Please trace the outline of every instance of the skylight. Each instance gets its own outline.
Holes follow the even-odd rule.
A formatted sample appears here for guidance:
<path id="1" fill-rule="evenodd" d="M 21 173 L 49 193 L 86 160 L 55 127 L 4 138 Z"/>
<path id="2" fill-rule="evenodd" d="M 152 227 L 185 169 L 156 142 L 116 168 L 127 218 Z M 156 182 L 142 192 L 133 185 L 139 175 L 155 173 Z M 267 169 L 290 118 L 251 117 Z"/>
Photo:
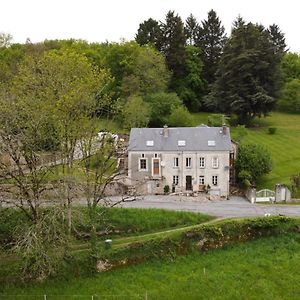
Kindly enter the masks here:
<path id="1" fill-rule="evenodd" d="M 146 145 L 149 146 L 154 146 L 154 141 L 152 140 L 148 140 L 147 142 L 146 140 Z"/>
<path id="2" fill-rule="evenodd" d="M 178 140 L 178 146 L 185 146 L 186 145 L 186 141 L 184 140 Z"/>
<path id="3" fill-rule="evenodd" d="M 212 146 L 216 146 L 216 142 L 213 140 L 209 140 L 208 142 L 208 146 L 211 147 Z"/>

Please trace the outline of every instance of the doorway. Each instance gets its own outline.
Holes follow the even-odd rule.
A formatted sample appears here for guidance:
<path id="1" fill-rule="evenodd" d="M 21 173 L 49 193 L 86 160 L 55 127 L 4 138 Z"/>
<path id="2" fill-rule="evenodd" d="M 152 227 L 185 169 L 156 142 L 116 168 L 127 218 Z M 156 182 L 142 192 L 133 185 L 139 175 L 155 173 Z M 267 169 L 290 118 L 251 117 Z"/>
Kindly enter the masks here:
<path id="1" fill-rule="evenodd" d="M 186 176 L 186 190 L 188 190 L 192 191 L 192 176 Z"/>

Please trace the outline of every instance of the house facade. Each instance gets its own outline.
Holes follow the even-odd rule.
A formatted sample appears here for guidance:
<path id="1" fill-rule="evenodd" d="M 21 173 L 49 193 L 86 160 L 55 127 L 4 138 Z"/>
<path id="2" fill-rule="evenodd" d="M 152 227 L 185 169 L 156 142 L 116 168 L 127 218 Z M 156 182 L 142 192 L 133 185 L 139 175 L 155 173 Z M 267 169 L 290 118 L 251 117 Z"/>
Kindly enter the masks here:
<path id="1" fill-rule="evenodd" d="M 164 128 L 131 128 L 128 151 L 128 175 L 132 185 L 137 187 L 140 192 L 147 194 L 162 193 L 166 185 L 169 186 L 170 192 L 206 192 L 216 195 L 226 197 L 229 195 L 229 188 L 234 158 L 234 153 L 231 141 L 229 128 L 225 126 L 221 127 L 209 127 L 205 126 L 176 128 L 169 128 L 165 126 Z"/>

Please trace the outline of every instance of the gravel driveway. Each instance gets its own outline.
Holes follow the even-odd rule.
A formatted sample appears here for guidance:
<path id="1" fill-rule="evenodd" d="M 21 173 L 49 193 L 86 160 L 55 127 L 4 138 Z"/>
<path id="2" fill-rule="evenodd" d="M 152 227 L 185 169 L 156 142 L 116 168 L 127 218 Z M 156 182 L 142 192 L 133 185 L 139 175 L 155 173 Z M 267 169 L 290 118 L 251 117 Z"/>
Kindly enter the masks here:
<path id="1" fill-rule="evenodd" d="M 219 217 L 243 217 L 264 216 L 265 214 L 278 215 L 280 214 L 294 217 L 296 216 L 300 217 L 300 205 L 258 204 L 252 204 L 244 198 L 240 197 L 231 197 L 230 200 L 215 200 L 211 201 L 207 200 L 205 201 L 199 200 L 195 197 L 171 196 L 146 196 L 139 200 L 133 202 L 120 204 L 122 207 L 149 208 L 158 208 L 174 210 L 200 212 Z M 117 201 L 119 197 L 114 197 L 111 201 Z"/>

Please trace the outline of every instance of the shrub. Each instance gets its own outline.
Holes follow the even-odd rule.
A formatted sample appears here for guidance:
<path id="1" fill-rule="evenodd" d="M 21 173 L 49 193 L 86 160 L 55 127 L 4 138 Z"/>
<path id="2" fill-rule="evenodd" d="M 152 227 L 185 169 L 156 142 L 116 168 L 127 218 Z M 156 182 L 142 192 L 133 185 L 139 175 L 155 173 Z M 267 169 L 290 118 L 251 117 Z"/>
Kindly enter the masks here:
<path id="1" fill-rule="evenodd" d="M 170 188 L 169 185 L 165 185 L 164 188 L 164 194 L 168 194 L 170 192 Z"/>
<path id="2" fill-rule="evenodd" d="M 250 187 L 251 185 L 252 177 L 249 171 L 245 170 L 243 170 L 238 174 L 238 178 L 242 185 L 246 188 Z"/>
<path id="3" fill-rule="evenodd" d="M 239 148 L 236 164 L 236 174 L 242 174 L 243 181 L 250 178 L 247 173 L 240 173 L 244 171 L 248 172 L 251 177 L 252 183 L 256 183 L 255 182 L 258 178 L 270 172 L 272 167 L 272 163 L 270 154 L 266 148 L 260 145 L 254 144 L 242 144 Z M 239 182 L 242 183 L 242 181 Z"/>
<path id="4" fill-rule="evenodd" d="M 275 134 L 277 130 L 277 128 L 275 127 L 269 127 L 268 129 L 268 133 L 271 134 Z"/>
<path id="5" fill-rule="evenodd" d="M 223 125 L 229 123 L 227 122 L 229 118 L 222 114 L 212 114 L 208 116 L 208 125 L 214 127 L 221 127 Z"/>

